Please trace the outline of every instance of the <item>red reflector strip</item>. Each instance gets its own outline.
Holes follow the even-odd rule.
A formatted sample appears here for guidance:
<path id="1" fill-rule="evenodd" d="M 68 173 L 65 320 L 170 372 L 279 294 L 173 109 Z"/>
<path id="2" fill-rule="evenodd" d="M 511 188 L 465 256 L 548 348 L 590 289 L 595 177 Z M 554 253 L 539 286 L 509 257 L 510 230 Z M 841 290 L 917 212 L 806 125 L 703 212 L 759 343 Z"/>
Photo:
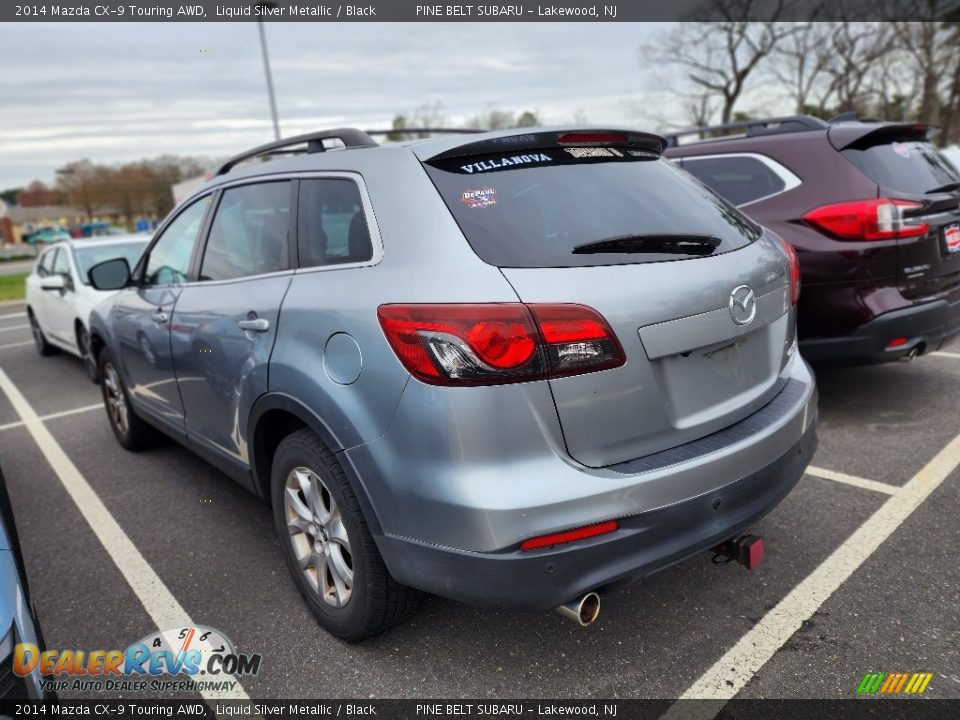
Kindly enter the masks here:
<path id="1" fill-rule="evenodd" d="M 908 342 L 908 338 L 904 337 L 900 337 L 892 339 L 887 345 L 885 349 L 893 349 L 905 346 Z"/>
<path id="2" fill-rule="evenodd" d="M 579 540 L 600 535 L 612 533 L 618 529 L 619 525 L 617 521 L 611 520 L 567 531 L 535 537 L 521 542 L 520 546 L 521 550 L 530 550 L 573 542 Z"/>

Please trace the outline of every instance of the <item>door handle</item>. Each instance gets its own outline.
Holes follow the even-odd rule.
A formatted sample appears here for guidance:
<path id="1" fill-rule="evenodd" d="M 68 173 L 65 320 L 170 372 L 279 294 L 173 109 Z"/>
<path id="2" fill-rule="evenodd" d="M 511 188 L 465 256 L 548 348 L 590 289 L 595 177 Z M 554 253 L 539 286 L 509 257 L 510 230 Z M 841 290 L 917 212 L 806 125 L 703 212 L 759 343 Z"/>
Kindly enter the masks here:
<path id="1" fill-rule="evenodd" d="M 237 325 L 243 330 L 249 332 L 265 332 L 269 330 L 270 324 L 268 320 L 263 318 L 239 320 Z"/>
<path id="2" fill-rule="evenodd" d="M 157 311 L 151 314 L 153 322 L 160 324 L 164 324 L 168 322 L 169 316 L 166 312 L 162 311 Z"/>

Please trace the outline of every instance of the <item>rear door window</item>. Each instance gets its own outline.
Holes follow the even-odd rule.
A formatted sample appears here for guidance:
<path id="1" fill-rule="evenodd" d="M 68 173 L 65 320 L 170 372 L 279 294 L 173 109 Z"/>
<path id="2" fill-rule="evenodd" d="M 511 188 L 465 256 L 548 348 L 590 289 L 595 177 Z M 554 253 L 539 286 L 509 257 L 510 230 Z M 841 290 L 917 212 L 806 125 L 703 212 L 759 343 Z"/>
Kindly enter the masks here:
<path id="1" fill-rule="evenodd" d="M 735 205 L 739 206 L 775 195 L 785 190 L 787 186 L 785 180 L 768 165 L 758 158 L 740 155 L 727 157 L 719 156 L 699 158 L 683 158 L 680 166 Z"/>
<path id="2" fill-rule="evenodd" d="M 906 193 L 921 194 L 960 181 L 960 174 L 937 150 L 931 143 L 918 141 L 902 141 L 877 144 L 862 148 L 850 147 L 840 152 L 869 178 L 883 188 Z"/>
<path id="3" fill-rule="evenodd" d="M 352 180 L 345 178 L 314 178 L 301 180 L 298 204 L 299 211 L 298 241 L 299 267 L 312 267 L 372 261 L 373 247 L 358 185 Z"/>
<path id="4" fill-rule="evenodd" d="M 203 281 L 233 279 L 275 272 L 289 269 L 289 242 L 291 195 L 291 182 L 284 181 L 246 185 L 225 190 L 216 211 L 204 252 L 199 279 Z"/>
<path id="5" fill-rule="evenodd" d="M 427 161 L 425 168 L 475 252 L 487 263 L 503 267 L 565 267 L 640 263 L 683 259 L 695 256 L 659 251 L 586 253 L 574 252 L 576 248 L 615 238 L 679 236 L 717 239 L 716 255 L 748 245 L 760 235 L 758 227 L 727 202 L 668 161 L 646 152 L 626 149 L 594 147 L 585 148 L 569 147 Z"/>

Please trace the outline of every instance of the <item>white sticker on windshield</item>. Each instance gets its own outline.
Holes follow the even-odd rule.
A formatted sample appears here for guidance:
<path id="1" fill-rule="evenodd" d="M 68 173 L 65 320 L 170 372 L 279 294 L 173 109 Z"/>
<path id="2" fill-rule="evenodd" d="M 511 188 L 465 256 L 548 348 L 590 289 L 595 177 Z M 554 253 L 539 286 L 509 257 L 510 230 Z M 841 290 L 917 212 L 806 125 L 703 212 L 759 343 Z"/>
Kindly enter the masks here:
<path id="1" fill-rule="evenodd" d="M 496 204 L 496 190 L 490 186 L 478 189 L 472 189 L 464 190 L 461 195 L 461 201 L 466 204 L 469 208 L 485 208 Z"/>
<path id="2" fill-rule="evenodd" d="M 894 142 L 892 144 L 892 148 L 895 153 L 904 158 L 911 158 L 911 150 L 910 146 L 906 143 Z"/>

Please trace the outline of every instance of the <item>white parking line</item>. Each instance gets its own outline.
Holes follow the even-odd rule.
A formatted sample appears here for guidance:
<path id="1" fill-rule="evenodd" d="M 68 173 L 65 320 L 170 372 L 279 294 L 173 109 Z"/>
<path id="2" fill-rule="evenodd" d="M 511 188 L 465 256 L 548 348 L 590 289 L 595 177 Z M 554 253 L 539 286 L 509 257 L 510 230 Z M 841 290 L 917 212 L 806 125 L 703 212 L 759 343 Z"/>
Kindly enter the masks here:
<path id="1" fill-rule="evenodd" d="M 960 353 L 956 353 L 940 351 L 929 354 L 932 356 L 939 357 L 943 357 L 956 359 L 960 359 Z"/>
<path id="2" fill-rule="evenodd" d="M 808 466 L 805 473 L 818 478 L 839 482 L 861 488 L 883 493 L 890 495 L 894 495 L 899 492 L 900 487 L 890 484 L 867 479 L 838 472 L 823 468 Z"/>
<path id="3" fill-rule="evenodd" d="M 0 320 L 12 318 L 17 318 L 26 317 L 26 312 L 16 313 L 6 314 L 0 315 Z"/>
<path id="4" fill-rule="evenodd" d="M 104 407 L 103 402 L 91 405 L 85 406 L 69 410 L 61 411 L 40 417 L 40 420 L 45 421 L 91 411 L 98 410 L 102 410 Z"/>
<path id="5" fill-rule="evenodd" d="M 29 341 L 25 341 L 0 345 L 0 349 L 4 349 L 25 346 L 34 344 L 34 341 L 30 340 Z"/>
<path id="6" fill-rule="evenodd" d="M 20 392 L 0 367 L 0 386 L 73 501 L 159 630 L 196 625 L 126 534 Z M 232 691 L 220 692 L 202 691 L 201 695 L 207 699 L 250 699 L 240 683 L 235 677 L 224 675 L 217 678 L 237 682 Z"/>
<path id="7" fill-rule="evenodd" d="M 91 405 L 64 411 L 54 413 L 39 417 L 39 420 L 46 421 L 81 413 L 102 409 L 104 404 L 99 404 Z M 23 420 L 0 425 L 0 431 L 24 426 L 25 422 Z"/>
<path id="8" fill-rule="evenodd" d="M 4 332 L 24 329 L 28 329 L 30 325 L 26 324 L 22 324 L 24 325 L 19 325 L 7 327 L 0 328 L 0 332 Z"/>
<path id="9" fill-rule="evenodd" d="M 712 720 L 729 700 L 734 698 L 787 641 L 820 607 L 941 484 L 960 464 L 960 436 L 956 436 L 942 451 L 891 497 L 842 544 L 788 594 L 691 686 L 679 699 L 711 700 L 715 702 L 674 704 L 659 720 Z"/>

